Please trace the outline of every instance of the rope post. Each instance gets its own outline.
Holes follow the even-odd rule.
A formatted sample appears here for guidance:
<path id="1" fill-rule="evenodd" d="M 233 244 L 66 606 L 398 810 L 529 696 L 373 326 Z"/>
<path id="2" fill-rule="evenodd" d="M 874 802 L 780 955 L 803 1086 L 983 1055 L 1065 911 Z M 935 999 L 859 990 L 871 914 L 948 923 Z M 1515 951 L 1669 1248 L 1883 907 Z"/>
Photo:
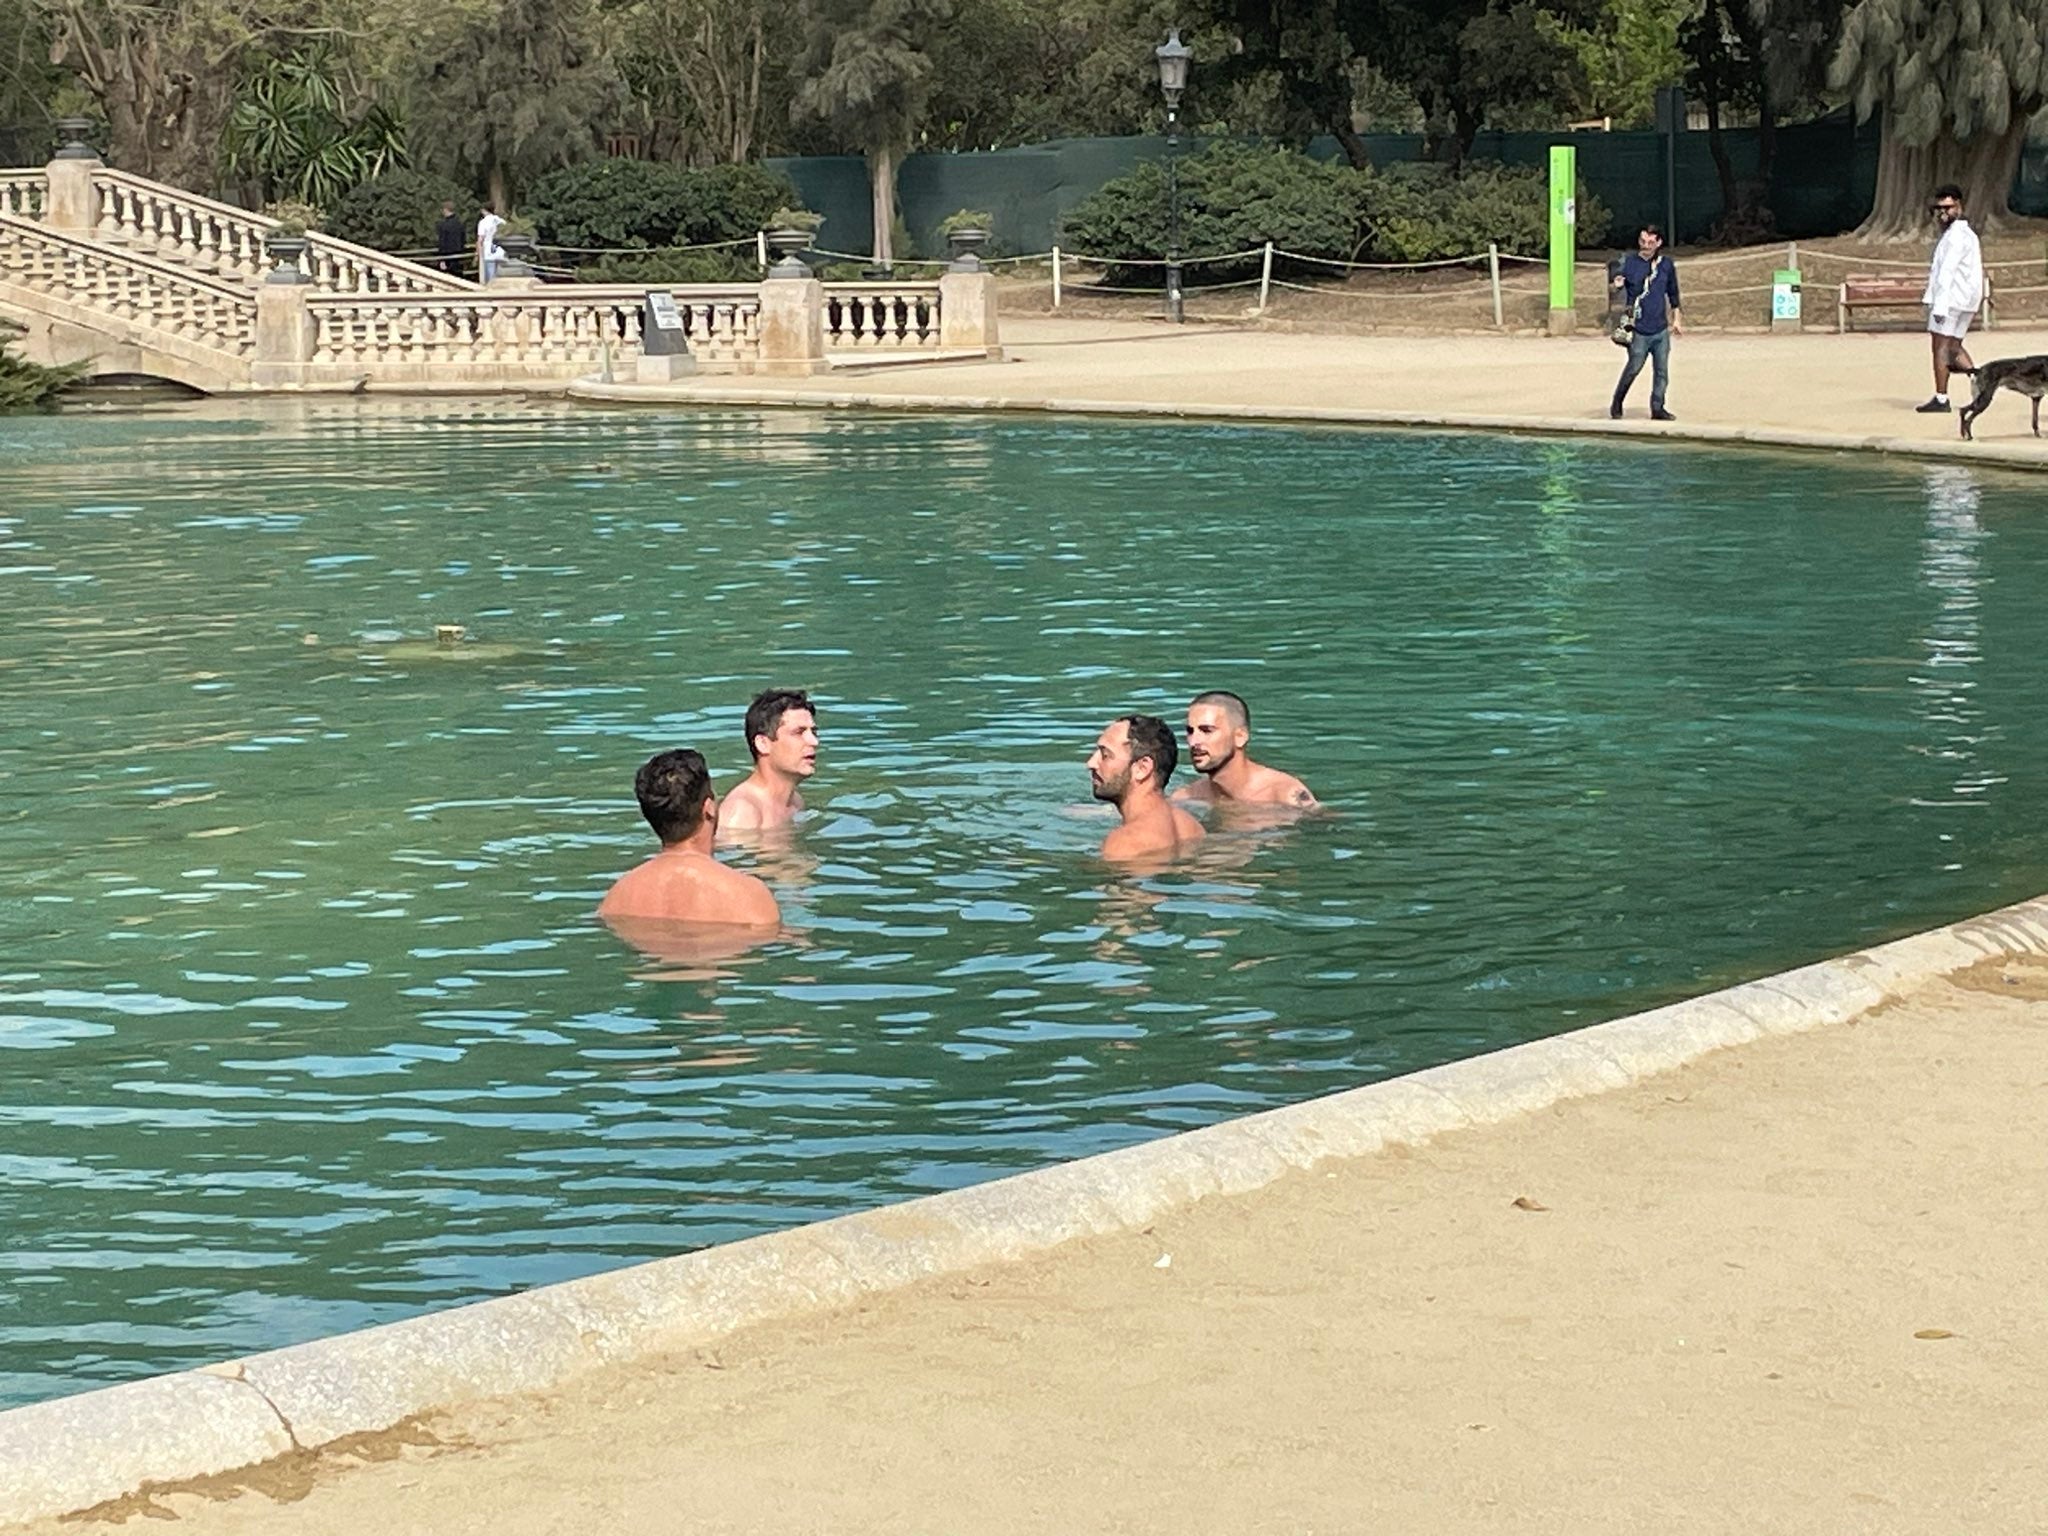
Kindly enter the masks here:
<path id="1" fill-rule="evenodd" d="M 1056 309 L 1060 307 L 1062 296 L 1062 255 L 1060 247 L 1056 243 L 1051 249 L 1052 267 L 1052 306 Z"/>
<path id="2" fill-rule="evenodd" d="M 1489 273 L 1495 329 L 1504 329 L 1503 301 L 1500 274 L 1499 248 L 1497 242 L 1490 242 L 1488 249 Z"/>
<path id="3" fill-rule="evenodd" d="M 757 258 L 760 267 L 765 271 L 770 266 L 766 233 L 764 229 L 756 234 Z"/>
<path id="4" fill-rule="evenodd" d="M 1270 240 L 1264 243 L 1257 313 L 1263 314 L 1267 307 L 1271 280 L 1274 248 L 1273 244 Z"/>

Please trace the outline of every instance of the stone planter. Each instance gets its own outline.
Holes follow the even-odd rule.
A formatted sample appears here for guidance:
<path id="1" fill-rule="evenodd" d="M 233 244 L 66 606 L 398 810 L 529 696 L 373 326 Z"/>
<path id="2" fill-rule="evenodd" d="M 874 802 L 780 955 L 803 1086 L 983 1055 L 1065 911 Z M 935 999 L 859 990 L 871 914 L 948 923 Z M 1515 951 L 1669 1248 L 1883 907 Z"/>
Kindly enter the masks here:
<path id="1" fill-rule="evenodd" d="M 978 272 L 984 269 L 979 253 L 992 239 L 990 230 L 975 228 L 964 228 L 948 232 L 947 237 L 952 257 L 948 270 L 954 272 Z"/>
<path id="2" fill-rule="evenodd" d="M 88 140 L 96 125 L 90 118 L 64 118 L 56 121 L 55 126 L 61 144 L 54 157 L 59 160 L 99 160 L 98 151 L 91 147 Z"/>
<path id="3" fill-rule="evenodd" d="M 264 281 L 269 284 L 303 284 L 311 281 L 301 268 L 300 263 L 311 243 L 304 234 L 269 233 L 264 240 L 266 254 L 274 264 Z"/>
<path id="4" fill-rule="evenodd" d="M 535 240 L 531 234 L 519 233 L 505 233 L 498 236 L 496 241 L 500 254 L 496 276 L 500 278 L 532 278 L 536 275 L 533 263 Z"/>
<path id="5" fill-rule="evenodd" d="M 814 237 L 812 231 L 790 226 L 769 229 L 765 232 L 768 246 L 777 259 L 770 267 L 768 277 L 772 279 L 810 279 L 813 275 L 811 268 L 802 259 L 802 252 L 809 248 Z"/>

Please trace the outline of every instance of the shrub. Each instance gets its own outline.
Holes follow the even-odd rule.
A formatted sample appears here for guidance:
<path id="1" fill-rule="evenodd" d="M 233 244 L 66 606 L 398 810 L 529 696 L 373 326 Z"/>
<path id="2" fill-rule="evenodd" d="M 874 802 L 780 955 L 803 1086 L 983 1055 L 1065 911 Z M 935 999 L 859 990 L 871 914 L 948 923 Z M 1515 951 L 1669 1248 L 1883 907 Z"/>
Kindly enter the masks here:
<path id="1" fill-rule="evenodd" d="M 32 362 L 13 354 L 14 336 L 0 329 L 0 413 L 53 408 L 59 394 L 87 371 L 84 362 L 49 368 Z"/>
<path id="2" fill-rule="evenodd" d="M 961 209 L 943 218 L 937 226 L 937 233 L 943 237 L 965 230 L 993 231 L 993 217 L 985 211 Z"/>
<path id="3" fill-rule="evenodd" d="M 268 204 L 264 210 L 267 216 L 277 221 L 276 233 L 285 236 L 299 236 L 322 229 L 323 215 L 320 209 L 310 204 L 294 200 L 281 200 Z"/>
<path id="4" fill-rule="evenodd" d="M 1510 166 L 1476 161 L 1455 174 L 1439 164 L 1405 161 L 1362 176 L 1362 205 L 1367 242 L 1376 258 L 1391 261 L 1424 261 L 1484 252 L 1489 242 L 1519 254 L 1540 255 L 1548 248 L 1548 175 L 1544 166 Z M 1576 194 L 1578 242 L 1597 246 L 1607 233 L 1611 217 L 1607 209 L 1581 186 Z"/>
<path id="5" fill-rule="evenodd" d="M 450 180 L 417 171 L 398 170 L 368 181 L 348 192 L 337 203 L 328 221 L 329 232 L 342 239 L 383 251 L 432 250 L 436 244 L 435 228 L 445 203 L 453 203 L 467 230 L 473 227 L 480 209 L 477 199 Z"/>
<path id="6" fill-rule="evenodd" d="M 730 165 L 701 170 L 629 159 L 611 159 L 559 169 L 536 179 L 524 201 L 545 245 L 601 250 L 646 249 L 742 239 L 762 228 L 779 204 L 798 202 L 796 190 L 785 176 L 754 165 Z"/>
<path id="7" fill-rule="evenodd" d="M 1314 160 L 1293 151 L 1220 141 L 1180 162 L 1181 250 L 1199 256 L 1249 250 L 1254 254 L 1234 264 L 1203 263 L 1189 270 L 1191 281 L 1230 277 L 1258 263 L 1257 248 L 1269 241 L 1288 251 L 1335 260 L 1352 256 L 1361 228 L 1360 176 L 1347 166 Z M 1109 259 L 1158 261 L 1166 250 L 1170 214 L 1167 173 L 1162 161 L 1147 161 L 1078 202 L 1062 221 L 1062 241 L 1082 254 Z"/>
<path id="8" fill-rule="evenodd" d="M 705 283 L 751 282 L 760 279 L 761 271 L 753 248 L 724 251 L 664 251 L 608 256 L 588 262 L 577 269 L 577 279 L 584 282 L 633 284 L 654 286 Z"/>

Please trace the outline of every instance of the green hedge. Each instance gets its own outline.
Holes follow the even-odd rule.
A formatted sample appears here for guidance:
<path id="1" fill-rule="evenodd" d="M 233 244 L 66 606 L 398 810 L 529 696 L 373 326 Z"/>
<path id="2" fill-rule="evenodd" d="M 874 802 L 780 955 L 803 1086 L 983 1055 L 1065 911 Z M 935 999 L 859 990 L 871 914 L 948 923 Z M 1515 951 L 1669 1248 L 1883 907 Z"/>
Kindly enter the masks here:
<path id="1" fill-rule="evenodd" d="M 1234 263 L 1203 262 L 1187 269 L 1189 284 L 1236 279 L 1257 268 L 1257 249 L 1270 241 L 1282 250 L 1330 261 L 1357 260 L 1416 262 L 1483 253 L 1490 242 L 1507 251 L 1536 255 L 1548 248 L 1548 195 L 1545 169 L 1473 162 L 1457 173 L 1437 164 L 1405 162 L 1366 172 L 1285 150 L 1221 140 L 1182 160 L 1178 167 L 1182 252 L 1193 257 L 1252 251 Z M 1149 161 L 1097 190 L 1070 210 L 1062 225 L 1062 244 L 1076 253 L 1109 259 L 1115 281 L 1142 276 L 1156 283 L 1169 232 L 1168 176 L 1164 161 Z M 1598 245 L 1611 220 L 1605 207 L 1582 188 L 1578 192 L 1578 238 L 1583 245 Z M 1314 262 L 1290 263 L 1282 257 L 1278 266 L 1328 276 L 1334 269 Z"/>
<path id="2" fill-rule="evenodd" d="M 777 207 L 799 204 L 798 194 L 787 176 L 753 165 L 728 165 L 699 170 L 631 159 L 610 159 L 560 169 L 538 178 L 527 191 L 524 210 L 534 221 L 541 246 L 616 251 L 708 244 L 753 237 Z"/>
<path id="3" fill-rule="evenodd" d="M 324 228 L 336 237 L 383 251 L 432 250 L 436 247 L 435 229 L 444 204 L 452 202 L 463 219 L 466 233 L 473 233 L 480 206 L 476 197 L 448 179 L 412 170 L 398 170 L 361 184 L 343 196 L 324 220 Z"/>

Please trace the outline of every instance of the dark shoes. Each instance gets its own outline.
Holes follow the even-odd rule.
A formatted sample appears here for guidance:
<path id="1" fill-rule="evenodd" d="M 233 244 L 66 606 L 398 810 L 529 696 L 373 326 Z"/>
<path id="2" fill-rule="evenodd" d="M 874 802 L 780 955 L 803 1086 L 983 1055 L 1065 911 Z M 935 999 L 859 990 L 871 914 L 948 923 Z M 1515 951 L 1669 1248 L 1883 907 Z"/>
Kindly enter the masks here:
<path id="1" fill-rule="evenodd" d="M 1676 415 L 1661 407 L 1652 409 L 1651 417 L 1654 421 L 1667 422 L 1676 421 Z"/>
<path id="2" fill-rule="evenodd" d="M 1913 409 L 1918 413 L 1929 414 L 1945 414 L 1950 413 L 1952 408 L 1949 401 L 1931 398 Z"/>

